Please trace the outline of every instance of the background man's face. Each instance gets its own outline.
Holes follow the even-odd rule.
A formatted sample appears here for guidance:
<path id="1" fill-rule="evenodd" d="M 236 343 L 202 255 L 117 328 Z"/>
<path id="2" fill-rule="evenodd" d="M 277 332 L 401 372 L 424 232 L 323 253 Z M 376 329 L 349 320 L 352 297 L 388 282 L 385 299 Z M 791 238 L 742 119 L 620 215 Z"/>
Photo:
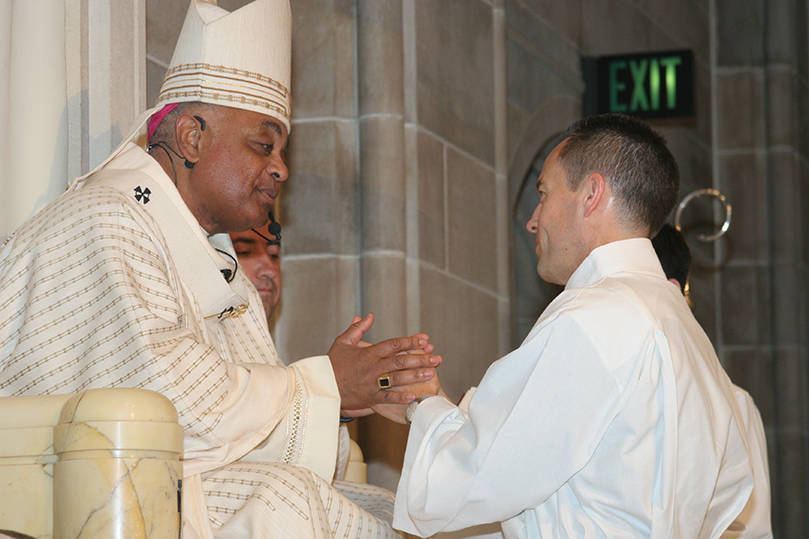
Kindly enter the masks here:
<path id="1" fill-rule="evenodd" d="M 257 289 L 262 300 L 267 317 L 269 318 L 280 300 L 281 286 L 280 247 L 277 243 L 271 243 L 260 237 L 252 231 L 243 232 L 230 234 L 240 267 Z"/>

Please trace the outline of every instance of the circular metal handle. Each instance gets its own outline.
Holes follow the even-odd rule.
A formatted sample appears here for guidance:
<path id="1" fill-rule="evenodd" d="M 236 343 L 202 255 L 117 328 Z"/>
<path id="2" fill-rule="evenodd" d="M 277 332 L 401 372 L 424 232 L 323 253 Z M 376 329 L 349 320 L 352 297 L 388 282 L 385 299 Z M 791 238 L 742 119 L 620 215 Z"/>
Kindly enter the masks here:
<path id="1" fill-rule="evenodd" d="M 694 198 L 709 197 L 716 199 L 723 205 L 726 215 L 723 225 L 718 231 L 712 234 L 700 234 L 695 237 L 702 242 L 711 242 L 716 240 L 726 233 L 730 226 L 732 210 L 731 206 L 727 201 L 725 196 L 719 191 L 715 189 L 701 189 L 688 194 L 678 205 L 675 215 L 675 226 L 677 230 L 681 230 L 681 216 L 684 209 Z"/>

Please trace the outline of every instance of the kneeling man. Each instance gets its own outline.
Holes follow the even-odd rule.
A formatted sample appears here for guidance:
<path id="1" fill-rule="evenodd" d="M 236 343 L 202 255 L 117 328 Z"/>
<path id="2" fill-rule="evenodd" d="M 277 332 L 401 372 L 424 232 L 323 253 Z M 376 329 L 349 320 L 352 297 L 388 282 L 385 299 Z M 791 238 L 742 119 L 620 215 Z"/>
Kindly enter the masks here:
<path id="1" fill-rule="evenodd" d="M 679 168 L 661 136 L 641 122 L 618 114 L 586 118 L 574 124 L 546 161 L 537 185 L 540 200 L 526 228 L 536 236 L 537 270 L 543 279 L 566 287 L 543 313 L 521 346 L 491 366 L 463 410 L 441 396 L 425 397 L 398 407 L 399 419 L 412 422 L 395 508 L 394 527 L 423 536 L 499 521 L 506 538 L 718 538 L 744 507 L 753 485 L 745 431 L 731 383 L 680 292 L 669 284 L 650 241 L 660 229 L 676 203 L 679 189 Z"/>

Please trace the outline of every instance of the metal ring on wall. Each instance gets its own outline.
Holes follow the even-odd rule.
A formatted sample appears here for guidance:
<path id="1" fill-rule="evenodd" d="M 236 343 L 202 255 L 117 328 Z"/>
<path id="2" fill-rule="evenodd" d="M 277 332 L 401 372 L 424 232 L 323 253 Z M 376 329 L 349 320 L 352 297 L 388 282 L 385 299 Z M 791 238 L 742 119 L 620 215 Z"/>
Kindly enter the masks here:
<path id="1" fill-rule="evenodd" d="M 718 231 L 712 234 L 700 234 L 695 237 L 702 242 L 711 242 L 717 240 L 726 233 L 730 226 L 732 210 L 731 206 L 727 201 L 725 196 L 719 191 L 715 189 L 699 189 L 687 195 L 678 205 L 675 215 L 675 226 L 678 231 L 681 230 L 681 216 L 684 209 L 693 199 L 701 197 L 710 197 L 716 199 L 723 205 L 726 215 L 723 225 Z"/>

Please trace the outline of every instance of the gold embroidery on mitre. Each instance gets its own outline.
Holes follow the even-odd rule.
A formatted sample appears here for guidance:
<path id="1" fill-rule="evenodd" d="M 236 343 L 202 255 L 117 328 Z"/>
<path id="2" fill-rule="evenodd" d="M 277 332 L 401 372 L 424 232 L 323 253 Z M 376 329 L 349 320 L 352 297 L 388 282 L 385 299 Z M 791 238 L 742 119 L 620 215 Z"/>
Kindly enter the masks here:
<path id="1" fill-rule="evenodd" d="M 164 86 L 170 79 L 182 76 L 194 76 L 204 71 L 224 73 L 233 76 L 228 78 L 249 79 L 254 79 L 278 90 L 284 97 L 288 96 L 289 92 L 287 88 L 282 84 L 275 80 L 262 74 L 240 69 L 223 66 L 204 63 L 195 63 L 191 64 L 181 64 L 169 69 L 166 74 L 164 81 Z"/>
<path id="2" fill-rule="evenodd" d="M 194 98 L 205 98 L 212 99 L 218 102 L 226 101 L 234 103 L 239 103 L 261 107 L 279 113 L 288 119 L 289 115 L 286 107 L 265 99 L 253 99 L 231 93 L 226 93 L 197 90 L 189 90 L 187 91 L 168 92 L 157 102 L 158 106 L 162 101 L 189 97 Z"/>
<path id="3" fill-rule="evenodd" d="M 204 86 L 198 81 L 189 81 L 189 84 L 175 86 L 169 89 L 165 90 L 158 100 L 158 104 L 163 101 L 174 98 L 191 97 L 204 97 L 218 100 L 237 101 L 264 107 L 282 112 L 288 116 L 289 112 L 285 101 L 280 101 L 269 96 L 264 96 L 236 90 L 234 86 L 223 88 L 220 86 Z"/>

